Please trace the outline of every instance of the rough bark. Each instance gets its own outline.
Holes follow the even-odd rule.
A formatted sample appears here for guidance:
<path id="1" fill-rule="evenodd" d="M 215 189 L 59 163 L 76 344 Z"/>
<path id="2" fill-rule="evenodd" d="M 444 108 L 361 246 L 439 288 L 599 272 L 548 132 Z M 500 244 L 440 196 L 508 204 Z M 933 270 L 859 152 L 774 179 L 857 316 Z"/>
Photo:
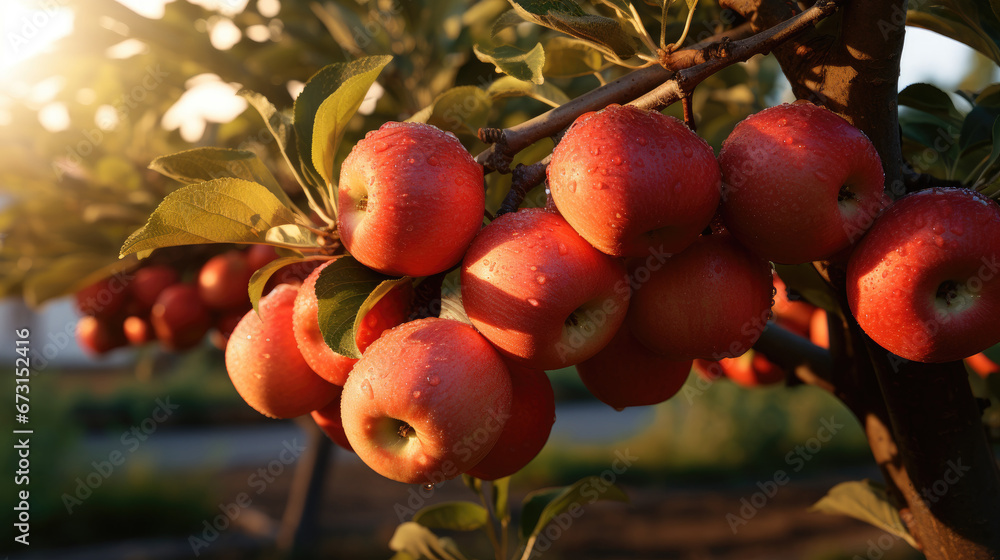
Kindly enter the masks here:
<path id="1" fill-rule="evenodd" d="M 929 559 L 1000 559 L 1000 474 L 980 419 L 980 411 L 972 395 L 964 368 L 960 362 L 936 365 L 908 362 L 892 355 L 866 337 L 850 316 L 843 330 L 851 363 L 837 368 L 836 392 L 863 422 L 874 455 L 913 534 Z M 845 6 L 840 17 L 773 50 L 798 97 L 821 104 L 842 115 L 870 136 L 882 159 L 888 190 L 897 195 L 904 191 L 902 158 L 898 129 L 896 96 L 906 8 L 905 0 L 853 0 Z M 756 31 L 790 18 L 798 10 L 794 3 L 781 0 L 729 0 L 723 3 L 748 19 Z M 833 285 L 843 294 L 843 277 L 833 274 Z"/>

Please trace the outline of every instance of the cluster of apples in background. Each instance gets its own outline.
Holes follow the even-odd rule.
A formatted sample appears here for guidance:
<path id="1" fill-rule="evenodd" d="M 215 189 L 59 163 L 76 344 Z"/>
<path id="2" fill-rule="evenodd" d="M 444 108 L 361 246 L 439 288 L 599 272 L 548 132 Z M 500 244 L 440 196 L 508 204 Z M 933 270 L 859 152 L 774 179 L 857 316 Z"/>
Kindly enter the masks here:
<path id="1" fill-rule="evenodd" d="M 189 263 L 150 264 L 126 273 L 102 279 L 75 293 L 76 308 L 82 315 L 76 326 L 76 337 L 81 347 L 98 356 L 125 345 L 139 346 L 155 342 L 168 351 L 188 350 L 200 344 L 207 334 L 214 345 L 223 350 L 237 323 L 252 306 L 246 289 L 252 274 L 278 256 L 273 246 L 254 245 L 245 250 L 233 249 L 213 256 L 204 262 L 193 266 Z M 307 263 L 283 268 L 275 276 L 272 286 L 282 282 L 299 281 L 316 266 Z"/>

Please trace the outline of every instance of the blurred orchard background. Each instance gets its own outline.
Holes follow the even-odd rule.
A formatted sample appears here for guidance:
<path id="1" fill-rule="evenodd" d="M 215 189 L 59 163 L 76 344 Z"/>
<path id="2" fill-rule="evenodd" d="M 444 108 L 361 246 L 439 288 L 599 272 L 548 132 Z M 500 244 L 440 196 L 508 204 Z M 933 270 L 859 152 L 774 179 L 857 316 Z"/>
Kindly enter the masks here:
<path id="1" fill-rule="evenodd" d="M 3 362 L 14 365 L 14 329 L 29 328 L 35 357 L 31 389 L 31 547 L 14 548 L 11 523 L 5 522 L 0 554 L 15 558 L 136 559 L 279 557 L 295 546 L 321 558 L 389 558 L 388 541 L 406 509 L 471 496 L 458 479 L 428 490 L 387 481 L 338 448 L 326 466 L 322 491 L 300 520 L 305 460 L 321 437 L 310 422 L 266 420 L 239 399 L 225 372 L 222 352 L 206 341 L 193 350 L 173 354 L 153 345 L 92 356 L 79 349 L 73 335 L 78 315 L 68 294 L 117 266 L 120 245 L 177 184 L 146 168 L 153 158 L 197 146 L 237 147 L 257 152 L 288 189 L 296 188 L 257 113 L 236 92 L 241 86 L 263 93 L 280 108 L 289 106 L 308 78 L 324 65 L 368 54 L 394 54 L 347 133 L 340 157 L 368 130 L 411 116 L 457 84 L 489 89 L 500 75 L 473 55 L 472 46 L 488 40 L 494 19 L 510 7 L 505 0 L 199 0 L 0 0 L 0 337 Z M 571 368 L 550 373 L 558 398 L 557 421 L 546 449 L 512 480 L 512 496 L 598 474 L 624 488 L 631 501 L 597 503 L 541 549 L 547 558 L 788 558 L 817 560 L 922 557 L 900 541 L 862 522 L 806 511 L 837 482 L 879 476 L 855 417 L 838 401 L 815 386 L 744 388 L 726 380 L 709 383 L 693 375 L 679 395 L 662 405 L 616 411 L 592 399 Z M 714 75 L 695 97 L 700 133 L 717 149 L 735 123 L 756 110 L 793 99 L 773 57 L 758 57 Z M 899 87 L 929 82 L 946 91 L 977 91 L 997 80 L 997 65 L 959 43 L 922 29 L 908 28 Z M 492 99 L 457 132 L 473 153 L 483 149 L 473 134 L 478 126 L 510 126 L 597 85 L 593 75 L 564 76 L 550 92 Z M 530 43 L 544 30 L 526 23 L 511 30 Z M 9 447 L 2 455 L 4 479 L 17 468 Z M 760 494 L 781 471 L 789 478 L 771 495 Z M 13 484 L 0 484 L 3 504 L 14 504 Z M 825 442 L 816 438 L 828 424 L 843 425 Z M 239 513 L 223 525 L 216 520 L 228 510 Z M 733 530 L 728 514 L 747 520 Z M 13 415 L 4 414 L 0 424 L 10 429 Z M 540 142 L 535 156 L 552 147 Z M 251 503 L 233 506 L 245 494 Z"/>

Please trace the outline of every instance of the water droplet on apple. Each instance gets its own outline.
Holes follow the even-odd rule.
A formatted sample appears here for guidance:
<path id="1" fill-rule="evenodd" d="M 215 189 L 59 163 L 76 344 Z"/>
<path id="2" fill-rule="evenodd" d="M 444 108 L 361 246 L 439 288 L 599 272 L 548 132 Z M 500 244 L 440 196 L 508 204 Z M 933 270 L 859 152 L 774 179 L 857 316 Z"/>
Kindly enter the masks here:
<path id="1" fill-rule="evenodd" d="M 599 181 L 595 184 L 594 189 L 597 190 L 604 190 L 606 189 L 606 185 L 602 182 Z M 602 171 L 607 171 L 602 169 Z"/>
<path id="2" fill-rule="evenodd" d="M 944 239 L 940 236 L 935 236 L 934 238 L 934 242 L 936 246 L 940 248 L 944 247 L 945 244 Z"/>
<path id="3" fill-rule="evenodd" d="M 527 301 L 531 306 L 535 307 L 539 306 L 539 303 L 537 299 L 533 298 L 528 298 Z"/>
<path id="4" fill-rule="evenodd" d="M 430 386 L 435 386 L 439 385 L 440 381 L 440 380 L 439 376 L 434 375 L 427 378 L 427 381 Z"/>
<path id="5" fill-rule="evenodd" d="M 888 276 L 888 272 L 887 270 L 883 270 L 881 274 L 882 279 L 883 278 L 887 278 Z"/>
<path id="6" fill-rule="evenodd" d="M 536 282 L 537 280 L 538 284 L 543 284 L 546 282 L 546 278 L 544 275 L 540 275 L 536 277 Z"/>
<path id="7" fill-rule="evenodd" d="M 693 156 L 693 151 L 690 147 L 686 146 L 682 149 L 684 156 L 689 158 Z"/>
<path id="8" fill-rule="evenodd" d="M 783 143 L 785 144 L 789 144 L 794 143 L 794 138 L 793 138 L 790 136 L 783 138 Z"/>
<path id="9" fill-rule="evenodd" d="M 576 192 L 577 184 L 575 180 L 571 180 L 567 186 L 567 187 L 570 193 L 574 193 Z"/>
<path id="10" fill-rule="evenodd" d="M 428 483 L 427 483 L 423 485 L 423 488 L 427 490 L 432 490 L 435 488 L 434 484 Z"/>
<path id="11" fill-rule="evenodd" d="M 644 137 L 637 137 L 636 140 L 637 143 L 642 146 L 646 146 L 648 142 L 648 140 Z"/>
<path id="12" fill-rule="evenodd" d="M 609 173 L 608 169 L 604 167 L 600 167 L 602 168 L 599 168 L 599 171 L 602 176 L 607 176 Z"/>
<path id="13" fill-rule="evenodd" d="M 407 225 L 405 229 L 406 229 L 407 232 L 412 232 L 413 230 L 413 226 L 411 225 Z"/>
<path id="14" fill-rule="evenodd" d="M 374 398 L 373 390 L 369 380 L 365 379 L 362 383 L 361 388 L 364 391 L 368 398 Z"/>
<path id="15" fill-rule="evenodd" d="M 531 271 L 535 271 L 537 270 L 537 266 L 532 265 L 531 267 L 530 265 L 530 269 Z"/>
<path id="16" fill-rule="evenodd" d="M 617 412 L 621 412 L 625 410 L 625 407 L 613 407 Z"/>
<path id="17" fill-rule="evenodd" d="M 933 233 L 939 235 L 943 233 L 944 231 L 944 227 L 939 224 L 936 224 L 931 227 Z"/>
<path id="18" fill-rule="evenodd" d="M 617 213 L 616 211 L 615 217 L 619 219 L 623 217 L 622 216 L 621 213 Z"/>
<path id="19" fill-rule="evenodd" d="M 374 148 L 375 152 L 380 153 L 386 151 L 389 147 L 389 146 L 386 142 L 380 141 L 375 144 Z"/>
<path id="20" fill-rule="evenodd" d="M 714 272 L 717 274 L 722 274 L 723 270 L 723 268 L 721 264 L 717 264 L 714 268 Z"/>
<path id="21" fill-rule="evenodd" d="M 421 392 L 420 390 L 416 390 L 412 392 L 412 397 L 415 399 L 419 398 L 421 396 Z"/>
<path id="22" fill-rule="evenodd" d="M 816 179 L 822 182 L 826 182 L 829 180 L 829 176 L 824 172 L 820 170 L 816 170 L 813 175 L 817 178 Z"/>
<path id="23" fill-rule="evenodd" d="M 613 156 L 610 161 L 614 165 L 621 165 L 623 162 L 622 158 L 618 156 Z"/>
<path id="24" fill-rule="evenodd" d="M 591 149 L 590 153 L 594 156 L 598 156 L 600 153 L 600 146 L 593 146 Z"/>
<path id="25" fill-rule="evenodd" d="M 406 161 L 411 165 L 416 163 L 416 162 L 415 158 L 410 158 Z"/>
<path id="26" fill-rule="evenodd" d="M 439 159 L 435 156 L 431 155 L 433 156 L 428 157 L 427 161 L 428 165 L 433 166 L 437 166 L 439 163 Z"/>
<path id="27" fill-rule="evenodd" d="M 787 123 L 788 125 L 788 119 L 778 119 L 778 126 L 785 126 Z"/>
<path id="28" fill-rule="evenodd" d="M 560 242 L 558 245 L 558 251 L 560 255 L 565 255 L 569 252 L 567 248 L 564 244 Z"/>

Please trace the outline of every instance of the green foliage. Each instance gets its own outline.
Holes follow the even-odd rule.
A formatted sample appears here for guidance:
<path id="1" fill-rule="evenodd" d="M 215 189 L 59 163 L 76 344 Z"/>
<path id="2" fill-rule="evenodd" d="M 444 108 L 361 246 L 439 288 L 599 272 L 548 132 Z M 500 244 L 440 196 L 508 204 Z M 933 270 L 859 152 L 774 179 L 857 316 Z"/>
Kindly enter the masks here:
<path id="1" fill-rule="evenodd" d="M 930 30 L 965 44 L 1000 64 L 1000 19 L 994 2 L 987 0 L 937 0 L 915 4 L 906 14 L 906 24 Z M 892 25 L 889 21 L 882 25 Z"/>
<path id="2" fill-rule="evenodd" d="M 358 312 L 364 309 L 371 309 L 380 297 L 386 293 L 397 283 L 407 279 L 396 279 L 376 272 L 362 265 L 352 257 L 347 256 L 338 258 L 321 272 L 316 282 L 316 294 L 318 302 L 318 319 L 325 340 L 329 346 L 341 355 L 354 358 L 360 358 L 361 354 L 356 345 L 356 330 L 360 325 L 360 320 L 364 315 Z"/>

